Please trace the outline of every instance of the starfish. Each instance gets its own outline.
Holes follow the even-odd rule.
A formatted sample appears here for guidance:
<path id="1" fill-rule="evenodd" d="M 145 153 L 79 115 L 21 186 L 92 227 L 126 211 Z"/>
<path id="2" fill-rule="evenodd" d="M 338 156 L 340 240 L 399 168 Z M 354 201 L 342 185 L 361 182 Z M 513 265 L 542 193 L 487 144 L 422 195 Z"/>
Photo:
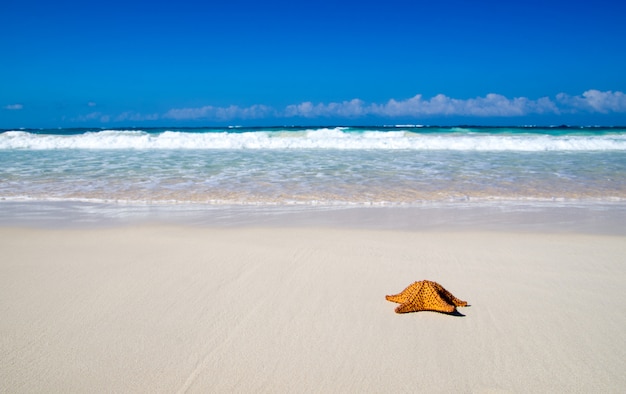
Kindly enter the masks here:
<path id="1" fill-rule="evenodd" d="M 454 312 L 457 306 L 466 306 L 467 302 L 459 299 L 455 297 L 438 283 L 432 281 L 425 280 L 412 283 L 399 294 L 386 296 L 387 300 L 401 304 L 395 310 L 396 313 L 402 313 L 422 311 L 434 311 L 448 313 Z"/>

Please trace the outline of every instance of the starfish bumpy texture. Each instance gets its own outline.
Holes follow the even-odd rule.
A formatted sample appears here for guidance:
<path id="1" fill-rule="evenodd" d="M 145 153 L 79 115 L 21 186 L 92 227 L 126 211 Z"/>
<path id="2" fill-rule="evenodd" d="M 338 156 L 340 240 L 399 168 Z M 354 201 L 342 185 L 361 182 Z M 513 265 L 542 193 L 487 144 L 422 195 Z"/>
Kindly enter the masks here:
<path id="1" fill-rule="evenodd" d="M 434 311 L 446 313 L 450 313 L 454 312 L 457 306 L 466 306 L 467 302 L 459 299 L 455 297 L 438 283 L 432 281 L 424 280 L 410 285 L 399 294 L 386 296 L 387 300 L 400 304 L 395 310 L 396 313 L 402 313 L 422 311 Z"/>

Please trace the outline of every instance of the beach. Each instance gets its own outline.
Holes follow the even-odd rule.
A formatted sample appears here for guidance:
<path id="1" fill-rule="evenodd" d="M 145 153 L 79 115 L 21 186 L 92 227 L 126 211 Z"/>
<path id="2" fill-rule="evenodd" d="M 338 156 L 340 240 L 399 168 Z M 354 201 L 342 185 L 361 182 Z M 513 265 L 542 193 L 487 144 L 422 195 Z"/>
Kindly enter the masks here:
<path id="1" fill-rule="evenodd" d="M 430 393 L 621 392 L 626 385 L 626 263 L 626 129 L 618 127 L 468 127 L 375 126 L 371 127 L 295 127 L 6 130 L 0 138 L 0 393 L 73 392 L 173 393 L 194 392 L 340 393 L 423 392 Z M 450 314 L 425 311 L 399 315 L 385 296 L 399 293 L 413 282 L 433 280 L 470 305 Z"/>
<path id="2" fill-rule="evenodd" d="M 140 221 L 93 226 L 39 226 L 5 223 L 0 230 L 0 312 L 0 392 L 478 392 L 620 392 L 626 384 L 626 310 L 623 290 L 626 283 L 626 237 L 619 231 L 600 232 L 591 227 L 571 230 L 561 219 L 535 229 L 509 223 L 504 227 L 443 225 L 395 229 L 385 224 L 381 210 L 375 216 L 359 210 L 349 213 L 362 219 L 343 226 L 326 221 L 301 220 L 261 221 L 225 226 Z M 458 308 L 458 316 L 432 312 L 394 314 L 395 304 L 385 300 L 385 295 L 398 293 L 413 282 L 425 279 L 436 281 L 471 306 Z"/>

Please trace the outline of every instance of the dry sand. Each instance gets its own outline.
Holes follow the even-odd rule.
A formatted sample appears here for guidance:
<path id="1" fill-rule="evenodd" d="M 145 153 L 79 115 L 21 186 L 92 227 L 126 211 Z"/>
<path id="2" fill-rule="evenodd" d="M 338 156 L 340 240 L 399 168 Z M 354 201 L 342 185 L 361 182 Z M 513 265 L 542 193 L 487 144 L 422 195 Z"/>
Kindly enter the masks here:
<path id="1" fill-rule="evenodd" d="M 582 392 L 622 392 L 626 384 L 626 236 L 550 233 L 408 231 L 317 228 L 211 228 L 155 225 L 92 229 L 29 229 L 13 227 L 0 228 L 0 392 L 341 392 Z M 472 306 L 458 309 L 464 317 L 427 312 L 397 315 L 384 295 L 397 293 L 412 282 L 423 279 L 435 280 Z"/>

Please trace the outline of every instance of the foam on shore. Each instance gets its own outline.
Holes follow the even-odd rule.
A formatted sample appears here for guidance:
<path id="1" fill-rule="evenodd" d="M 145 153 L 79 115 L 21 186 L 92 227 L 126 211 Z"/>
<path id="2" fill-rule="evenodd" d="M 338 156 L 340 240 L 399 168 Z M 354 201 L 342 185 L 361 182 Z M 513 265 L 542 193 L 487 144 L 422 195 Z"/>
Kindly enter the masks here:
<path id="1" fill-rule="evenodd" d="M 617 201 L 612 203 L 540 202 L 508 202 L 424 204 L 420 206 L 301 206 L 181 204 L 135 204 L 77 201 L 0 201 L 0 226 L 15 226 L 41 228 L 72 228 L 130 226 L 157 223 L 188 226 L 225 228 L 246 226 L 265 227 L 325 227 L 358 229 L 427 231 L 438 230 L 473 231 L 544 232 L 626 235 L 626 204 Z"/>

